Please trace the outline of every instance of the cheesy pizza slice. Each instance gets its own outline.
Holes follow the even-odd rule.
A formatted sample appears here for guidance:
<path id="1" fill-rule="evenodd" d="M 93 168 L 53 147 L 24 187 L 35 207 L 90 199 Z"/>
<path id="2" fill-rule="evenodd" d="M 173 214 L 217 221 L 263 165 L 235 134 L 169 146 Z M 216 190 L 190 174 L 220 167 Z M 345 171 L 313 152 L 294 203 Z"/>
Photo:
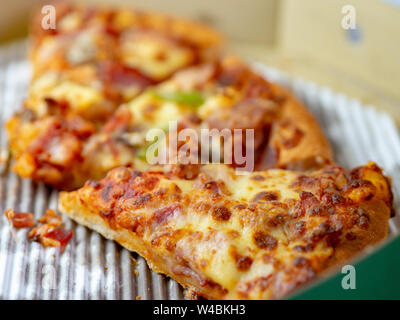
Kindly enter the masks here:
<path id="1" fill-rule="evenodd" d="M 312 115 L 289 93 L 278 85 L 269 82 L 257 74 L 246 64 L 235 56 L 226 56 L 216 61 L 189 68 L 176 73 L 172 79 L 145 91 L 128 103 L 121 105 L 107 123 L 94 134 L 90 124 L 75 117 L 64 117 L 62 122 L 47 125 L 43 122 L 57 122 L 57 118 L 24 122 L 16 119 L 9 122 L 8 127 L 12 137 L 11 142 L 12 150 L 18 150 L 16 158 L 16 171 L 20 174 L 65 189 L 71 189 L 81 186 L 87 179 L 101 179 L 110 169 L 123 165 L 130 165 L 140 169 L 145 169 L 149 167 L 145 156 L 147 148 L 153 143 L 146 138 L 150 130 L 158 129 L 164 131 L 168 139 L 186 129 L 192 129 L 199 137 L 204 129 L 217 134 L 238 132 L 242 135 L 237 139 L 232 135 L 213 140 L 214 144 L 206 146 L 200 143 L 198 147 L 199 153 L 205 148 L 221 149 L 221 157 L 211 162 L 231 163 L 233 167 L 241 166 L 233 159 L 224 159 L 225 147 L 231 145 L 235 148 L 242 148 L 253 159 L 250 169 L 285 168 L 296 170 L 318 169 L 332 162 L 332 154 L 330 146 Z M 210 158 L 195 165 L 183 165 L 178 161 L 169 168 L 184 178 L 194 176 L 201 166 Z M 243 138 L 248 130 L 252 130 L 254 134 L 251 146 Z M 171 130 L 171 124 L 176 123 L 176 130 Z M 90 138 L 83 138 L 82 130 Z"/>
<path id="2" fill-rule="evenodd" d="M 285 168 L 296 170 L 318 169 L 332 162 L 332 154 L 330 146 L 322 131 L 313 117 L 291 94 L 276 84 L 269 82 L 257 74 L 244 62 L 233 56 L 225 56 L 218 61 L 186 69 L 177 73 L 171 80 L 149 90 L 130 102 L 121 106 L 101 131 L 90 139 L 84 151 L 84 165 L 85 175 L 93 179 L 100 179 L 112 168 L 123 165 L 130 165 L 142 169 L 149 167 L 144 156 L 148 147 L 153 144 L 145 138 L 150 130 L 158 129 L 164 130 L 168 136 L 175 135 L 186 129 L 193 129 L 199 138 L 203 130 L 220 134 L 227 131 L 231 133 L 239 131 L 242 135 L 238 141 L 231 136 L 213 140 L 214 144 L 203 146 L 199 140 L 198 159 L 203 147 L 221 149 L 221 157 L 213 162 L 230 163 L 234 168 L 239 166 L 234 159 L 224 159 L 224 146 L 230 143 L 234 148 L 239 146 L 254 158 L 252 169 Z M 200 166 L 181 165 L 177 163 L 170 169 L 181 173 L 181 177 L 193 176 Z M 242 140 L 248 130 L 254 130 L 254 138 L 251 146 L 246 146 L 246 142 Z M 176 121 L 176 132 L 171 131 L 171 124 Z M 178 140 L 177 147 L 181 147 Z"/>
<path id="3" fill-rule="evenodd" d="M 192 291 L 193 297 L 199 296 L 211 299 L 279 299 L 312 280 L 329 268 L 337 265 L 360 252 L 367 246 L 375 244 L 387 236 L 389 219 L 392 211 L 392 196 L 388 180 L 374 162 L 351 170 L 346 170 L 336 166 L 328 166 L 320 170 L 307 173 L 277 169 L 255 172 L 244 175 L 236 175 L 232 167 L 217 164 L 203 166 L 192 180 L 183 179 L 160 167 L 154 167 L 144 172 L 124 167 L 114 169 L 102 181 L 89 181 L 78 191 L 60 193 L 59 208 L 67 216 L 117 242 L 126 248 L 143 256 L 154 271 L 168 275 Z"/>

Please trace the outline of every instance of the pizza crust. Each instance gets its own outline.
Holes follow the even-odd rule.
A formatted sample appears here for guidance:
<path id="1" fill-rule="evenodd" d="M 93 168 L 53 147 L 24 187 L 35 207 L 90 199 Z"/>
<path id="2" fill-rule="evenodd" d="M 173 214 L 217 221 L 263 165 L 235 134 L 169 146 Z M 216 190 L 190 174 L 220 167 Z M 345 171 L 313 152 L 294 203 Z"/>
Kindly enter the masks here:
<path id="1" fill-rule="evenodd" d="M 298 100 L 293 94 L 276 84 L 272 84 L 273 89 L 277 95 L 281 95 L 287 97 L 282 107 L 283 111 L 281 123 L 291 125 L 298 129 L 302 132 L 302 137 L 297 145 L 289 147 L 282 146 L 282 142 L 280 139 L 281 131 L 286 129 L 279 126 L 273 129 L 270 142 L 271 145 L 279 148 L 279 157 L 277 167 L 295 170 L 302 170 L 317 169 L 334 162 L 332 150 L 330 144 L 324 134 L 314 117 Z"/>

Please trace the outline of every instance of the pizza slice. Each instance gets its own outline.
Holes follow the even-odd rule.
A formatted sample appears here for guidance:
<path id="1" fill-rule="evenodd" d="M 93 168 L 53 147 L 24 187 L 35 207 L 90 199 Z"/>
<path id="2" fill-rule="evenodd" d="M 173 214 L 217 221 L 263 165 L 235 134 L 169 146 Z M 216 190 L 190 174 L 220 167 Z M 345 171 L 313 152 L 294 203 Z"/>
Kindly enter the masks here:
<path id="1" fill-rule="evenodd" d="M 233 56 L 225 56 L 215 61 L 188 68 L 176 73 L 170 80 L 146 90 L 131 101 L 120 106 L 110 119 L 97 132 L 93 123 L 78 116 L 69 114 L 62 117 L 50 116 L 25 120 L 26 115 L 22 114 L 12 119 L 8 124 L 12 151 L 16 161 L 14 169 L 20 175 L 42 181 L 62 189 L 71 189 L 79 187 L 88 179 L 101 179 L 110 169 L 123 165 L 130 165 L 143 170 L 149 167 L 144 156 L 150 144 L 146 137 L 150 130 L 159 129 L 164 131 L 168 137 L 189 128 L 199 133 L 204 129 L 232 133 L 237 130 L 244 135 L 247 130 L 254 130 L 254 144 L 251 146 L 241 139 L 233 141 L 231 137 L 215 139 L 213 147 L 223 149 L 229 143 L 254 155 L 252 169 L 285 168 L 296 170 L 316 169 L 332 162 L 332 154 L 330 146 L 312 115 L 288 92 L 276 84 L 269 82 L 254 72 L 246 63 Z M 171 169 L 186 177 L 192 175 L 200 166 L 182 166 L 178 162 Z M 170 124 L 176 122 L 177 132 L 170 130 Z M 234 166 L 241 165 L 233 160 L 229 162 Z M 215 162 L 230 163 L 219 159 Z"/>
<path id="2" fill-rule="evenodd" d="M 284 297 L 296 289 L 314 279 L 324 271 L 339 264 L 360 252 L 367 246 L 376 244 L 387 236 L 389 219 L 392 212 L 392 196 L 388 180 L 374 162 L 351 170 L 346 170 L 336 166 L 328 166 L 318 171 L 303 173 L 288 170 L 274 169 L 241 175 L 236 175 L 232 167 L 217 164 L 202 166 L 195 179 L 187 180 L 165 171 L 165 167 L 154 167 L 144 172 L 122 167 L 112 170 L 101 182 L 89 181 L 81 190 L 60 193 L 59 208 L 67 216 L 117 242 L 126 248 L 143 256 L 154 271 L 168 275 L 187 288 L 191 289 L 194 297 L 199 296 L 211 299 L 275 299 Z"/>
<path id="3" fill-rule="evenodd" d="M 329 143 L 312 115 L 288 92 L 280 86 L 270 82 L 258 75 L 245 63 L 235 56 L 228 55 L 214 62 L 186 69 L 175 74 L 172 79 L 146 91 L 137 98 L 119 108 L 111 119 L 98 134 L 91 138 L 83 156 L 91 173 L 87 176 L 97 179 L 101 178 L 112 168 L 123 165 L 132 165 L 142 169 L 147 168 L 143 154 L 152 142 L 146 139 L 148 132 L 157 128 L 163 130 L 168 134 L 178 134 L 185 129 L 193 129 L 200 138 L 202 129 L 222 135 L 220 140 L 213 140 L 219 144 L 221 158 L 214 161 L 224 163 L 224 144 L 243 145 L 242 149 L 254 155 L 254 165 L 252 169 L 283 168 L 298 170 L 318 169 L 332 162 L 332 153 Z M 254 130 L 254 142 L 252 146 L 246 146 L 246 142 L 228 140 L 234 138 L 222 136 L 224 131 L 239 131 L 244 137 L 247 130 Z M 171 131 L 170 123 L 176 121 L 177 133 Z M 229 159 L 234 167 L 238 165 L 234 160 Z M 199 145 L 199 154 L 204 146 Z"/>

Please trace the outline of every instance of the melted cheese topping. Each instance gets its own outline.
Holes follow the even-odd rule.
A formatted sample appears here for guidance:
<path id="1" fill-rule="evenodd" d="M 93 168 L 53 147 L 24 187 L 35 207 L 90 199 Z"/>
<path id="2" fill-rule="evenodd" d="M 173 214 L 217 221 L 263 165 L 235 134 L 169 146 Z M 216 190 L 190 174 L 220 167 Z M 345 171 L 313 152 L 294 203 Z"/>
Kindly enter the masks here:
<path id="1" fill-rule="evenodd" d="M 244 173 L 241 175 L 233 175 L 231 169 L 224 165 L 207 165 L 201 168 L 201 172 L 213 177 L 217 180 L 220 179 L 226 183 L 229 190 L 232 194 L 232 198 L 239 201 L 246 201 L 253 198 L 257 194 L 265 189 L 272 190 L 280 190 L 280 200 L 294 199 L 298 199 L 298 194 L 293 190 L 286 188 L 288 181 L 292 180 L 297 176 L 292 172 L 287 172 L 277 169 L 273 169 L 266 171 L 254 173 Z M 253 179 L 256 174 L 258 180 Z"/>
<path id="2" fill-rule="evenodd" d="M 80 14 L 77 12 L 70 12 L 59 21 L 57 27 L 60 31 L 65 32 L 70 32 L 78 29 L 80 25 L 81 21 Z"/>
<path id="3" fill-rule="evenodd" d="M 65 99 L 73 109 L 80 111 L 84 110 L 101 101 L 102 97 L 100 93 L 95 89 L 90 87 L 86 87 L 69 81 L 66 81 L 61 83 L 49 92 L 49 96 L 57 100 Z"/>
<path id="4" fill-rule="evenodd" d="M 234 103 L 234 99 L 224 94 L 216 94 L 207 98 L 207 99 L 204 104 L 200 107 L 198 111 L 198 115 L 203 119 L 207 119 L 215 110 L 219 109 L 230 108 L 232 107 Z"/>
<path id="5" fill-rule="evenodd" d="M 170 121 L 178 121 L 184 114 L 188 112 L 188 109 L 178 104 L 158 99 L 152 92 L 146 92 L 127 105 L 127 107 L 133 115 L 132 122 L 132 126 L 138 125 L 143 126 L 149 129 L 153 128 L 168 129 Z"/>
<path id="6" fill-rule="evenodd" d="M 98 103 L 102 100 L 102 96 L 100 92 L 92 87 L 82 85 L 66 80 L 61 80 L 59 74 L 52 72 L 48 72 L 34 81 L 33 82 L 30 89 L 30 96 L 27 102 L 30 108 L 36 111 L 38 115 L 43 115 L 45 112 L 46 105 L 43 100 L 46 98 L 52 98 L 58 101 L 66 101 L 71 108 L 77 112 L 81 112 Z"/>
<path id="7" fill-rule="evenodd" d="M 122 54 L 122 58 L 125 63 L 130 66 L 139 69 L 147 75 L 154 79 L 160 80 L 165 78 L 173 72 L 189 64 L 193 59 L 193 53 L 188 49 L 184 47 L 179 47 L 159 37 L 145 34 L 140 34 L 131 39 L 123 42 L 121 46 Z"/>

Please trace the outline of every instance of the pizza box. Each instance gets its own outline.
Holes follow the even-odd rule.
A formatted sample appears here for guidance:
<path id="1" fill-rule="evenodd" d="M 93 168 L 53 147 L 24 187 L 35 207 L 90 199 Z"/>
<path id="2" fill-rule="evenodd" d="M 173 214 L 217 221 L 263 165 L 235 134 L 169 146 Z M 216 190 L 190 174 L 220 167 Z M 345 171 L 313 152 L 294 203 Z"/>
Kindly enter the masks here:
<path id="1" fill-rule="evenodd" d="M 110 241 L 64 217 L 66 228 L 73 229 L 75 234 L 63 253 L 54 248 L 43 248 L 40 244 L 26 240 L 27 230 L 21 229 L 12 234 L 4 215 L 0 215 L 0 299 L 109 299 L 121 299 L 130 300 L 139 297 L 143 299 L 184 299 L 182 288 L 173 280 L 151 271 L 143 258 L 124 249 L 114 242 Z M 392 177 L 395 200 L 395 207 L 399 212 L 400 180 L 400 137 L 393 120 L 385 113 L 376 111 L 373 107 L 363 105 L 358 101 L 333 92 L 329 89 L 301 79 L 292 78 L 278 70 L 254 62 L 254 68 L 261 74 L 291 89 L 306 105 L 316 117 L 333 146 L 337 163 L 348 168 L 364 164 L 371 160 L 385 168 L 385 173 Z M 398 250 L 399 244 L 400 217 L 397 215 L 390 220 L 390 235 L 388 240 L 378 248 L 371 248 L 359 259 L 348 262 L 356 271 L 356 289 L 343 289 L 342 282 L 347 273 L 336 270 L 289 298 L 295 299 L 324 298 L 346 299 L 361 298 L 399 298 L 399 293 L 395 289 L 400 283 L 400 279 L 396 271 L 400 269 Z M 31 68 L 26 60 L 26 42 L 22 41 L 0 48 L 0 147 L 2 160 L 7 160 L 7 139 L 2 125 L 21 104 L 25 97 Z M 3 161 L 0 165 L 0 211 L 10 208 L 34 212 L 36 218 L 40 217 L 47 208 L 57 209 L 57 191 L 48 187 L 17 176 L 9 170 L 8 161 Z"/>

